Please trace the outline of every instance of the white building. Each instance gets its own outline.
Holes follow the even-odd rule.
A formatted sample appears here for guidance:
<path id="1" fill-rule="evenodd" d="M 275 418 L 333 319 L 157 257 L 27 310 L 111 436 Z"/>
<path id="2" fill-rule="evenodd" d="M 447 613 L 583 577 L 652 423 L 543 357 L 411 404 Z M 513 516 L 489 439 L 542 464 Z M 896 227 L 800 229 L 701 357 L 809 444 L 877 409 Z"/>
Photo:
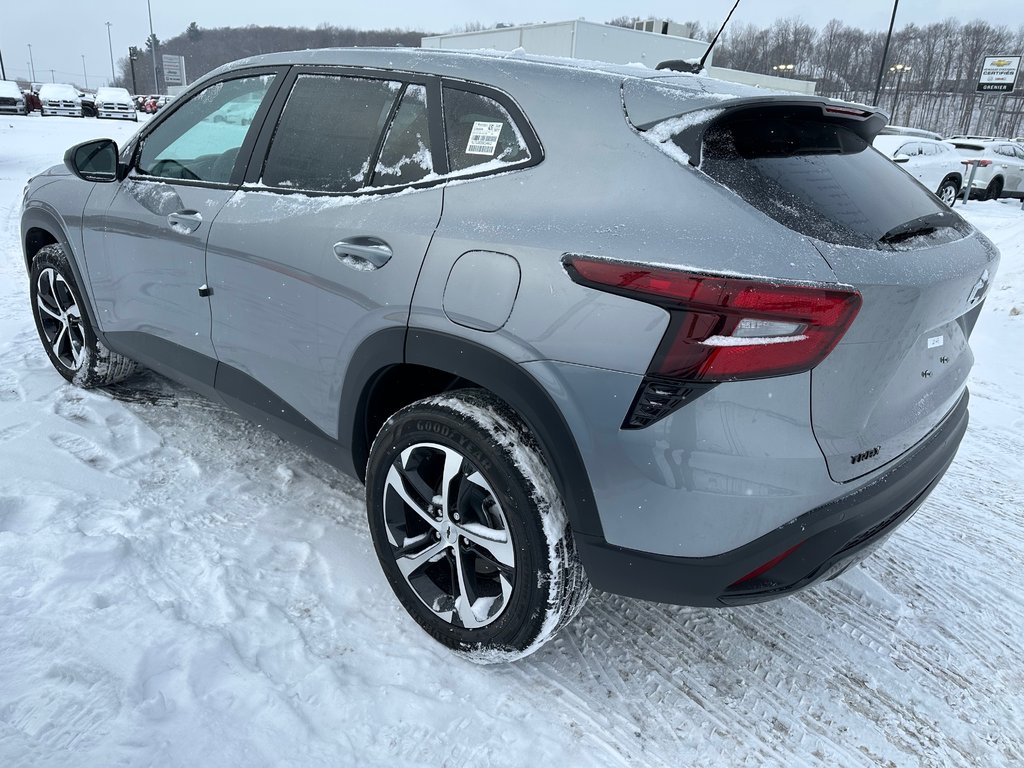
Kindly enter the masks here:
<path id="1" fill-rule="evenodd" d="M 480 31 L 423 37 L 420 47 L 451 49 L 488 49 L 510 51 L 520 48 L 531 54 L 599 61 L 617 64 L 643 64 L 652 68 L 662 61 L 684 59 L 700 59 L 708 46 L 707 42 L 659 32 L 662 28 L 674 32 L 678 25 L 654 24 L 655 31 L 643 31 L 579 20 L 525 25 Z M 814 94 L 816 82 L 765 75 L 711 66 L 714 52 L 707 60 L 707 75 L 732 82 L 806 94 Z"/>

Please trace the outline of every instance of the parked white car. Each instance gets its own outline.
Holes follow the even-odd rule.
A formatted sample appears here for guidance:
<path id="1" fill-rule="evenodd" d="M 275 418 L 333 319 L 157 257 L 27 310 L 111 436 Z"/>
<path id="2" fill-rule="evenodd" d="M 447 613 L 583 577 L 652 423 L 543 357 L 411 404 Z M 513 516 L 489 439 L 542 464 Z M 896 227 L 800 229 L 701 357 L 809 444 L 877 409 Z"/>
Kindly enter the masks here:
<path id="1" fill-rule="evenodd" d="M 24 95 L 16 82 L 4 80 L 0 80 L 0 113 L 27 115 L 27 110 Z"/>
<path id="2" fill-rule="evenodd" d="M 971 197 L 980 197 L 984 199 L 996 199 L 1000 197 L 1024 197 L 1024 145 L 1007 139 L 990 141 L 958 139 L 950 142 L 964 159 L 980 160 L 972 185 Z"/>
<path id="3" fill-rule="evenodd" d="M 51 84 L 42 84 L 39 93 L 41 105 L 41 113 L 43 117 L 57 115 L 76 117 L 83 117 L 82 100 L 77 90 L 70 84 Z"/>
<path id="4" fill-rule="evenodd" d="M 878 135 L 873 142 L 873 146 L 880 152 L 899 164 L 926 187 L 933 192 L 948 206 L 952 206 L 963 185 L 965 167 L 962 163 L 962 158 L 951 144 L 926 138 L 904 135 Z"/>
<path id="5" fill-rule="evenodd" d="M 104 118 L 127 119 L 137 121 L 137 111 L 132 98 L 125 88 L 115 87 L 99 87 L 96 93 L 97 117 Z"/>

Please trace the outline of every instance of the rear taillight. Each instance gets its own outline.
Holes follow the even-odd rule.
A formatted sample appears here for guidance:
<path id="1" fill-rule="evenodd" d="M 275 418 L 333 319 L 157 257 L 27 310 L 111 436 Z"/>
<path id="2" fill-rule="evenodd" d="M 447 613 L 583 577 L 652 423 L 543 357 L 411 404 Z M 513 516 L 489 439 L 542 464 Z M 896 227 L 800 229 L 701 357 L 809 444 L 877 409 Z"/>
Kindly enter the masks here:
<path id="1" fill-rule="evenodd" d="M 664 416 L 687 401 L 687 395 L 679 395 L 680 383 L 691 388 L 691 396 L 707 389 L 708 384 L 791 374 L 810 370 L 829 354 L 852 323 L 861 305 L 861 295 L 850 287 L 826 287 L 780 283 L 751 278 L 698 274 L 570 255 L 564 261 L 567 271 L 576 283 L 661 306 L 670 313 L 670 324 L 649 367 L 646 380 L 624 427 L 643 427 Z M 648 402 L 640 419 L 632 419 L 653 382 L 677 393 L 664 401 L 665 408 L 651 408 Z"/>

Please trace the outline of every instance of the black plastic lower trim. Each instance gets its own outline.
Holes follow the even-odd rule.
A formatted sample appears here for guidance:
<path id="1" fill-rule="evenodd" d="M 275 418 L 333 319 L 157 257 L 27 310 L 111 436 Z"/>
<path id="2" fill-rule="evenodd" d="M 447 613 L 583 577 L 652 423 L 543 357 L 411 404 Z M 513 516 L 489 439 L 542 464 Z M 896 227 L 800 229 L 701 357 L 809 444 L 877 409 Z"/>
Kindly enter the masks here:
<path id="1" fill-rule="evenodd" d="M 939 482 L 955 456 L 968 424 L 968 396 L 967 391 L 932 433 L 891 468 L 866 485 L 802 515 L 750 543 L 720 555 L 698 558 L 667 556 L 618 547 L 600 537 L 577 533 L 576 542 L 589 578 L 596 588 L 621 595 L 665 603 L 699 606 L 735 605 L 760 602 L 789 594 L 821 580 L 836 576 L 882 541 L 911 516 Z M 789 550 L 789 554 L 757 577 L 736 583 Z"/>

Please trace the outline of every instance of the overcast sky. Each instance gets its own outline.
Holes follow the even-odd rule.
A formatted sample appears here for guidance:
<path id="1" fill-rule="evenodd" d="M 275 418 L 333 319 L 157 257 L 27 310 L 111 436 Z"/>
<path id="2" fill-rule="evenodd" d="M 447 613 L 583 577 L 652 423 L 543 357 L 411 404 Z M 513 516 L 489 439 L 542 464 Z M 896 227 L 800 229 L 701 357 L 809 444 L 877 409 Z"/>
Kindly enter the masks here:
<path id="1" fill-rule="evenodd" d="M 528 23 L 582 18 L 600 22 L 622 15 L 652 16 L 719 24 L 732 4 L 732 0 L 646 0 L 636 4 L 623 0 L 592 0 L 583 3 L 566 0 L 526 0 L 485 3 L 453 0 L 440 4 L 421 2 L 382 2 L 342 3 L 337 0 L 151 0 L 154 31 L 160 39 L 174 37 L 194 20 L 202 27 L 269 25 L 313 27 L 321 23 L 360 28 L 397 27 L 443 33 L 468 22 Z M 37 81 L 49 82 L 51 68 L 56 82 L 73 80 L 83 84 L 83 54 L 90 88 L 105 84 L 112 74 L 105 22 L 110 20 L 114 59 L 124 56 L 129 45 L 144 43 L 149 31 L 146 0 L 8 0 L 1 15 L 0 50 L 8 77 L 28 77 L 30 43 Z M 886 29 L 892 9 L 892 0 L 858 0 L 854 2 L 826 2 L 822 0 L 742 0 L 732 23 L 770 24 L 775 18 L 796 16 L 819 29 L 835 16 L 850 25 L 870 29 Z M 953 17 L 965 21 L 980 19 L 1017 28 L 1024 25 L 1024 1 L 983 2 L 979 0 L 901 0 L 897 27 L 912 21 L 921 24 Z"/>

